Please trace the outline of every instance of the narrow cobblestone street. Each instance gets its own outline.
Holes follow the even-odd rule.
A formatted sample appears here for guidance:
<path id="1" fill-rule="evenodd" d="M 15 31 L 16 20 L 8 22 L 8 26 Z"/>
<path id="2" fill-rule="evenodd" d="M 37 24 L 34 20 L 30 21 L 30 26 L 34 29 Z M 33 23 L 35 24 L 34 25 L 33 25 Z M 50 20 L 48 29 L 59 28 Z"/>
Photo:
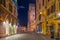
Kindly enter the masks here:
<path id="1" fill-rule="evenodd" d="M 50 37 L 42 35 L 42 34 L 30 33 L 24 33 L 22 34 L 18 34 L 10 36 L 4 38 L 0 38 L 0 40 L 51 40 Z"/>

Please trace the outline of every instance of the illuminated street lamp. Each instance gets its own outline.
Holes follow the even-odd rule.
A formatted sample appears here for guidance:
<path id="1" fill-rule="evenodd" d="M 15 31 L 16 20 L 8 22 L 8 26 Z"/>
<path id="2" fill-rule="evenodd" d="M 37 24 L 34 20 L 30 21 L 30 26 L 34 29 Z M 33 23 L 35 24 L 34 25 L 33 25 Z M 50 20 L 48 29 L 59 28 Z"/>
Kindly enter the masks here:
<path id="1" fill-rule="evenodd" d="M 55 12 L 54 16 L 56 17 L 53 19 L 57 20 L 55 19 L 60 19 L 60 12 Z"/>
<path id="2" fill-rule="evenodd" d="M 42 14 L 42 12 L 39 13 Z"/>
<path id="3" fill-rule="evenodd" d="M 60 17 L 60 12 L 56 15 L 59 17 Z"/>
<path id="4" fill-rule="evenodd" d="M 57 18 L 58 20 L 59 17 L 60 19 L 60 12 L 55 13 L 55 17 L 58 17 Z M 56 18 L 54 18 L 55 20 Z"/>

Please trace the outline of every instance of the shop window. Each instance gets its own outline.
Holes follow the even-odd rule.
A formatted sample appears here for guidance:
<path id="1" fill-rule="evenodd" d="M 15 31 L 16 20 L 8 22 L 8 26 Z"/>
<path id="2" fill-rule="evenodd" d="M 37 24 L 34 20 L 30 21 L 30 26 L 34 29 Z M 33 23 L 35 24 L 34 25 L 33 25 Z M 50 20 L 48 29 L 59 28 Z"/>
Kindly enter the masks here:
<path id="1" fill-rule="evenodd" d="M 54 29 L 54 27 L 52 23 L 50 26 L 50 31 L 53 31 Z"/>
<path id="2" fill-rule="evenodd" d="M 40 24 L 37 24 L 37 32 L 42 32 L 42 23 L 38 23 Z"/>

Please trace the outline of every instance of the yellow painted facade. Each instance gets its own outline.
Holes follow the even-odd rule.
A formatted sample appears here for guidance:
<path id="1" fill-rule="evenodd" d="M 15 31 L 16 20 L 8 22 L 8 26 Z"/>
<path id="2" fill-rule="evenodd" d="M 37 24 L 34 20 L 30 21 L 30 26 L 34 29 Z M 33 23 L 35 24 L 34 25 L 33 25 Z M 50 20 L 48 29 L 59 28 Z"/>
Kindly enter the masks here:
<path id="1" fill-rule="evenodd" d="M 58 31 L 59 25 L 58 24 L 60 20 L 56 18 L 59 18 L 55 15 L 59 14 L 57 13 L 60 12 L 60 1 L 58 0 L 46 0 L 42 1 L 44 0 L 38 0 L 40 1 L 36 0 L 36 13 L 37 15 L 36 20 L 38 20 L 40 21 L 36 22 L 38 23 L 41 22 L 42 24 L 42 34 L 49 35 L 51 34 L 51 30 L 55 30 L 54 31 L 54 32 L 56 36 Z M 39 19 L 39 17 L 37 16 L 41 15 L 41 19 L 40 20 Z M 50 27 L 52 25 L 52 27 L 54 29 L 50 29 L 52 28 Z M 45 4 L 43 4 L 44 1 Z M 40 7 L 40 8 L 39 9 L 39 7 Z M 43 13 L 40 13 L 41 12 Z M 36 24 L 36 25 L 37 25 L 38 24 Z M 37 19 L 37 18 L 38 18 L 38 19 Z"/>

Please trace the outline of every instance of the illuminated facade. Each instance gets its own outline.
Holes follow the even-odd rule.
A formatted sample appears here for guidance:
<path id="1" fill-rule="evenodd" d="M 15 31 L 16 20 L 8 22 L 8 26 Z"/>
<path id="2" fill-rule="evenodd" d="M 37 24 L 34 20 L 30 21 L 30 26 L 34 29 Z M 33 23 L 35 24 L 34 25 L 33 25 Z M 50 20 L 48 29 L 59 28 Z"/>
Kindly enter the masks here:
<path id="1" fill-rule="evenodd" d="M 46 8 L 45 10 L 46 6 L 46 2 L 47 4 L 46 0 L 36 0 L 36 27 L 37 27 L 39 32 L 45 34 L 46 32 Z M 39 28 L 40 28 L 40 29 L 39 30 Z"/>
<path id="2" fill-rule="evenodd" d="M 28 25 L 30 26 L 28 27 L 30 31 L 34 31 L 35 27 L 35 4 L 29 4 L 29 8 L 28 15 L 28 22 L 29 24 Z"/>
<path id="3" fill-rule="evenodd" d="M 17 25 L 17 16 L 18 16 L 17 12 L 17 8 L 14 2 L 12 1 L 14 0 L 0 0 L 0 37 L 12 34 L 16 33 Z"/>
<path id="4" fill-rule="evenodd" d="M 60 1 L 58 0 L 36 0 L 36 23 L 37 21 L 36 25 L 40 23 L 42 29 L 41 33 L 44 34 L 50 35 L 51 31 L 55 30 L 54 31 L 54 35 L 56 35 L 58 31 L 59 26 L 59 22 L 60 22 L 59 18 L 57 14 L 58 14 L 59 11 L 60 13 Z"/>

